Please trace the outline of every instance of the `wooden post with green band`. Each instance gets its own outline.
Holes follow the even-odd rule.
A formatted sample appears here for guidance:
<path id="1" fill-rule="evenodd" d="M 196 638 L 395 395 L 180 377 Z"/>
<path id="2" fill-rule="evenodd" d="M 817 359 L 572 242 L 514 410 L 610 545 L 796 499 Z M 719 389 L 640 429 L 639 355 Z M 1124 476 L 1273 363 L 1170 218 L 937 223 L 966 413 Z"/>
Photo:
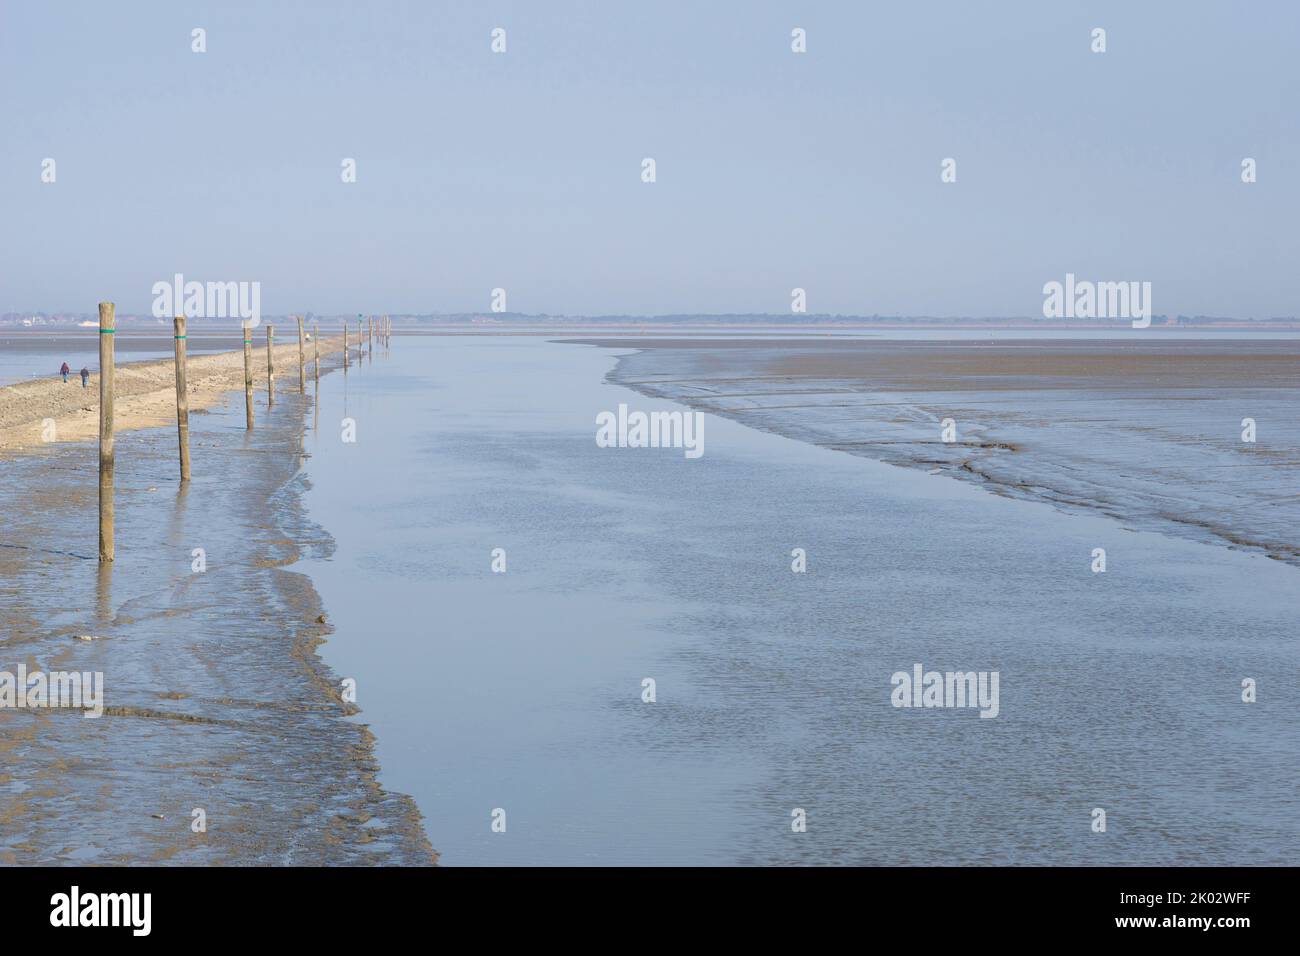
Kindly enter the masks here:
<path id="1" fill-rule="evenodd" d="M 343 366 L 345 373 L 349 365 L 348 357 L 348 328 L 346 319 L 343 328 Z"/>
<path id="2" fill-rule="evenodd" d="M 314 361 L 314 377 L 317 382 L 319 381 L 319 373 L 320 369 L 319 360 L 319 328 L 318 324 L 314 324 L 313 329 Z"/>
<path id="3" fill-rule="evenodd" d="M 100 405 L 99 432 L 99 562 L 104 563 L 113 562 L 115 557 L 114 538 L 114 424 L 113 417 L 115 342 L 115 307 L 113 303 L 101 302 L 99 306 Z"/>
<path id="4" fill-rule="evenodd" d="M 184 315 L 176 315 L 174 319 L 175 373 L 177 418 L 180 468 L 180 477 L 182 482 L 190 481 L 191 471 L 189 440 L 188 403 L 186 375 L 186 320 Z"/>
<path id="5" fill-rule="evenodd" d="M 245 384 L 246 412 L 246 428 L 251 431 L 254 426 L 252 355 L 252 326 L 246 323 L 242 326 Z"/>
<path id="6" fill-rule="evenodd" d="M 302 316 L 297 316 L 298 334 L 299 375 L 300 381 L 300 394 L 305 394 L 305 355 L 304 332 L 304 324 Z"/>

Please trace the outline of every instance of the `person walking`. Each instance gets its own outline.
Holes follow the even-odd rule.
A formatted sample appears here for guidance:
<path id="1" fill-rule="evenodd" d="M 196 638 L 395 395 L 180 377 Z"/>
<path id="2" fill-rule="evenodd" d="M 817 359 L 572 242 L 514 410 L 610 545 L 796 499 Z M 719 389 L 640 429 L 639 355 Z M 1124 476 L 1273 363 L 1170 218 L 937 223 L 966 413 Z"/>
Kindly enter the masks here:
<path id="1" fill-rule="evenodd" d="M 62 363 L 60 371 L 63 382 L 66 384 L 68 380 L 68 376 L 71 371 L 70 367 L 66 361 Z"/>
<path id="2" fill-rule="evenodd" d="M 80 372 L 80 374 L 83 386 L 83 389 L 87 387 L 88 380 L 90 373 L 87 367 L 83 367 L 83 368 Z"/>

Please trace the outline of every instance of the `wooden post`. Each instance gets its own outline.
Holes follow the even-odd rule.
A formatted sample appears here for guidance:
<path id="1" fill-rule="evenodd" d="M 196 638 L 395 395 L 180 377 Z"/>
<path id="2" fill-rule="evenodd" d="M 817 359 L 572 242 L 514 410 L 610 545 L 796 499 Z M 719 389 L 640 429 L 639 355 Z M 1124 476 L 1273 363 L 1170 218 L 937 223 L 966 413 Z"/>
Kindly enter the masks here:
<path id="1" fill-rule="evenodd" d="M 305 394 L 305 359 L 304 328 L 303 317 L 297 317 L 298 329 L 299 359 L 300 389 L 300 393 Z"/>
<path id="2" fill-rule="evenodd" d="M 313 330 L 314 360 L 314 379 L 319 382 L 319 373 L 320 369 L 319 360 L 319 328 L 318 324 L 314 323 Z"/>
<path id="3" fill-rule="evenodd" d="M 188 402 L 186 379 L 186 357 L 187 351 L 186 320 L 183 315 L 174 316 L 175 377 L 177 416 L 181 482 L 190 481 L 191 469 L 189 443 Z"/>
<path id="4" fill-rule="evenodd" d="M 114 414 L 115 308 L 113 303 L 101 302 L 99 306 L 100 400 L 99 458 L 99 561 L 104 564 L 115 560 L 114 534 Z"/>
<path id="5" fill-rule="evenodd" d="M 273 326 L 268 325 L 266 329 L 267 352 L 268 398 L 268 406 L 274 403 L 274 376 L 273 345 Z"/>
<path id="6" fill-rule="evenodd" d="M 251 431 L 254 426 L 252 355 L 252 327 L 245 323 L 242 327 L 243 335 L 243 347 L 245 382 L 246 414 L 246 428 Z"/>
<path id="7" fill-rule="evenodd" d="M 374 326 L 374 320 L 373 316 L 368 318 L 368 348 L 373 354 Z"/>
<path id="8" fill-rule="evenodd" d="M 358 347 L 359 355 L 364 349 L 364 335 L 362 317 L 358 315 L 358 330 L 357 334 L 358 340 Z"/>
<path id="9" fill-rule="evenodd" d="M 96 614 L 98 622 L 106 627 L 111 627 L 113 621 L 112 594 L 112 562 L 101 562 L 97 568 L 96 595 Z"/>
<path id="10" fill-rule="evenodd" d="M 343 367 L 346 371 L 349 363 L 348 358 L 348 327 L 345 319 L 345 323 L 343 329 Z"/>

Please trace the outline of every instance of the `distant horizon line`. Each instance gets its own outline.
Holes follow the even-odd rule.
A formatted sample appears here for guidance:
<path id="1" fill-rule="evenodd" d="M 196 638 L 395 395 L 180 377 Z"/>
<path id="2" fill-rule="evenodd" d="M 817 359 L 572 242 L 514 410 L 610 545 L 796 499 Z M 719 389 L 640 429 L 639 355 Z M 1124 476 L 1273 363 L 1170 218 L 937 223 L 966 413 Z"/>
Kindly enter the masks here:
<path id="1" fill-rule="evenodd" d="M 596 314 L 491 312 L 371 312 L 367 313 L 343 312 L 322 313 L 310 311 L 261 315 L 263 324 L 273 319 L 346 320 L 384 316 L 399 323 L 459 326 L 587 324 L 669 325 L 709 325 L 822 326 L 939 325 L 992 327 L 1027 327 L 1073 329 L 1129 327 L 1129 319 L 1064 319 L 1029 316 L 952 316 L 821 313 L 798 314 L 737 312 L 727 313 L 665 313 L 651 314 L 617 313 Z M 1300 325 L 1300 316 L 1247 317 L 1175 314 L 1152 314 L 1152 326 L 1218 325 Z M 14 326 L 98 324 L 98 312 L 62 312 L 27 311 L 0 313 L 0 325 Z M 148 313 L 117 312 L 117 321 L 169 328 L 171 320 Z M 217 328 L 239 329 L 240 319 L 212 317 L 200 320 Z"/>

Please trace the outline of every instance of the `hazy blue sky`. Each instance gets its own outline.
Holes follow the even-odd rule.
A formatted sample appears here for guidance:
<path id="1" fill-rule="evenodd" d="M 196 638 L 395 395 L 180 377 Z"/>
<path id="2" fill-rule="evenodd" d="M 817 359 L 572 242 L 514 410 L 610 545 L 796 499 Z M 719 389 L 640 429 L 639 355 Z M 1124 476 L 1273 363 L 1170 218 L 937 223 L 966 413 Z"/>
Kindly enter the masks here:
<path id="1" fill-rule="evenodd" d="M 157 279 L 260 280 L 264 313 L 486 311 L 492 287 L 506 287 L 511 311 L 566 313 L 788 312 L 792 287 L 807 288 L 809 312 L 1040 315 L 1043 283 L 1071 271 L 1086 279 L 1152 281 L 1155 313 L 1300 315 L 1300 4 L 1288 2 L 650 2 L 85 2 L 0 3 L 0 310 L 92 311 L 100 298 L 145 313 Z M 1108 52 L 1090 53 L 1090 30 L 1107 28 Z M 957 158 L 958 182 L 939 182 L 942 158 Z M 358 160 L 358 183 L 340 182 L 342 158 Z M 206 28 L 208 53 L 190 52 L 190 30 Z M 508 53 L 491 53 L 490 30 L 507 29 Z M 791 53 L 790 30 L 807 29 L 808 53 Z M 1240 161 L 1256 158 L 1259 182 L 1241 183 Z M 640 182 L 640 161 L 656 158 L 658 182 Z M 57 160 L 57 183 L 40 183 L 43 158 Z"/>

